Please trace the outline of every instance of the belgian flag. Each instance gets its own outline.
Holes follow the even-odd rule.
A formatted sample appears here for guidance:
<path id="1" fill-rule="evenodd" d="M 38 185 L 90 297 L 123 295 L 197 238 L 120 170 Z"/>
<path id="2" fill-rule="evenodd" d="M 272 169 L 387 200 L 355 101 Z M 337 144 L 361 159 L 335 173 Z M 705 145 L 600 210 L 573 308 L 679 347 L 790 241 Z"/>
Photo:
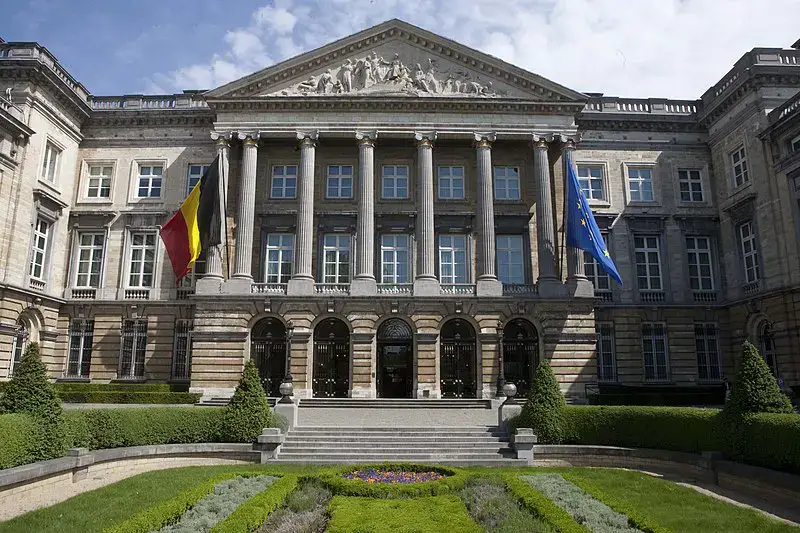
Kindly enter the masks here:
<path id="1" fill-rule="evenodd" d="M 217 156 L 187 197 L 180 208 L 159 231 L 172 265 L 178 281 L 190 271 L 201 252 L 212 246 L 221 244 L 220 220 L 219 156 Z"/>

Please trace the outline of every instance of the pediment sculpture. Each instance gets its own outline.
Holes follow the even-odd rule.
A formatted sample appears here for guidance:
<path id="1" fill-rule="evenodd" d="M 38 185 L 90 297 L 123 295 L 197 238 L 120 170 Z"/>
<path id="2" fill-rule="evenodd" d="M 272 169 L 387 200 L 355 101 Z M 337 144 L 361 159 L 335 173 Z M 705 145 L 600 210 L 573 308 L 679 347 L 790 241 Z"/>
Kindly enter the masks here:
<path id="1" fill-rule="evenodd" d="M 492 82 L 481 83 L 467 72 L 455 70 L 439 71 L 435 61 L 429 57 L 424 68 L 419 62 L 410 67 L 401 60 L 399 54 L 395 53 L 391 61 L 387 61 L 376 52 L 372 52 L 364 57 L 356 60 L 348 59 L 335 71 L 328 69 L 322 73 L 287 88 L 271 93 L 266 96 L 303 96 L 347 94 L 373 95 L 382 94 L 400 94 L 408 96 L 460 96 L 489 98 L 501 96 L 492 87 Z"/>

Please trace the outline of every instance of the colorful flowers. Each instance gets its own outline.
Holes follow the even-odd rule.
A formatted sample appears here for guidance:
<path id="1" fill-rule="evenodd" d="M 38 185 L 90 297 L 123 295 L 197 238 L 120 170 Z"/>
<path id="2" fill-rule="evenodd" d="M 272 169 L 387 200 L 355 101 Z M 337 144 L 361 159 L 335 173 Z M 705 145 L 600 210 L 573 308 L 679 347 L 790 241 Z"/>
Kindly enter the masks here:
<path id="1" fill-rule="evenodd" d="M 343 474 L 344 478 L 352 480 L 361 480 L 372 484 L 377 483 L 415 483 L 442 480 L 447 476 L 434 471 L 417 472 L 405 471 L 393 471 L 369 469 L 367 470 L 356 470 L 352 472 Z"/>

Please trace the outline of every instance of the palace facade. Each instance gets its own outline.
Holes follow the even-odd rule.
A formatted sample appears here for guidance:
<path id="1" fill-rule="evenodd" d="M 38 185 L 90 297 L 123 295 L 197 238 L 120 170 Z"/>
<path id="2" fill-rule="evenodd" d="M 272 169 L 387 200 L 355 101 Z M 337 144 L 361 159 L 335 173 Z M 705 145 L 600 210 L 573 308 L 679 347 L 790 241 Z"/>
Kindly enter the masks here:
<path id="1" fill-rule="evenodd" d="M 95 96 L 69 74 L 46 48 L 36 43 L 0 42 L 0 265 L 0 380 L 11 376 L 28 341 L 39 341 L 52 378 L 59 380 L 185 382 L 207 397 L 230 395 L 247 360 L 253 358 L 271 395 L 289 370 L 299 397 L 494 397 L 504 380 L 526 390 L 537 362 L 548 359 L 568 397 L 579 402 L 596 383 L 682 387 L 713 385 L 732 375 L 741 341 L 751 337 L 785 387 L 800 385 L 800 49 L 752 49 L 697 100 L 630 99 L 578 92 L 409 24 L 394 19 L 212 90 L 161 96 Z M 192 273 L 177 284 L 158 232 L 217 155 L 221 162 L 226 242 L 205 252 Z M 564 246 L 564 176 L 571 159 L 624 283 L 616 286 L 587 254 Z"/>

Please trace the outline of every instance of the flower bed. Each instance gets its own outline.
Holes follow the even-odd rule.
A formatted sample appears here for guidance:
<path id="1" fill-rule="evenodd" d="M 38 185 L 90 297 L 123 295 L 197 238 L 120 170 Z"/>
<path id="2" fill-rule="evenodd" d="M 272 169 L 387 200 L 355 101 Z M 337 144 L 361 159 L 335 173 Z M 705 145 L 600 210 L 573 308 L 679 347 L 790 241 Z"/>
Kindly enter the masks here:
<path id="1" fill-rule="evenodd" d="M 417 483 L 443 480 L 447 476 L 441 473 L 434 471 L 419 471 L 419 472 L 403 470 L 384 470 L 369 469 L 365 470 L 357 470 L 342 475 L 345 479 L 354 480 L 358 479 L 370 483 Z"/>
<path id="2" fill-rule="evenodd" d="M 426 496 L 433 496 L 452 493 L 463 488 L 466 476 L 460 469 L 407 463 L 385 463 L 379 464 L 352 465 L 348 467 L 333 468 L 314 476 L 334 494 L 338 495 L 380 498 L 410 498 Z M 395 474 L 381 478 L 380 472 Z M 360 477 L 354 473 L 374 473 Z M 371 482 L 368 477 L 374 477 Z"/>

